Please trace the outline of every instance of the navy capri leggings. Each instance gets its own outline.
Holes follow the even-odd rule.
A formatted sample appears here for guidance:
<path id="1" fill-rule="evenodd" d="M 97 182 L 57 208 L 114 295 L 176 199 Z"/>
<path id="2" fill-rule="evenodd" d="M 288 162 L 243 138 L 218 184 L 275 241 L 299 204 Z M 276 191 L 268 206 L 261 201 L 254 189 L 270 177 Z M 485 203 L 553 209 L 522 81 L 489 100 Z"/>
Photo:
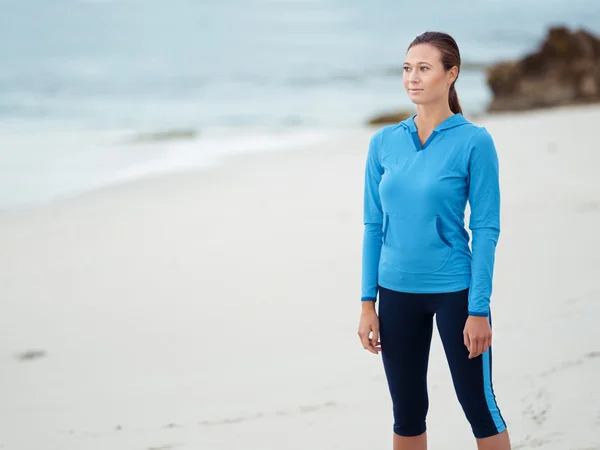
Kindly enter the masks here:
<path id="1" fill-rule="evenodd" d="M 426 431 L 426 417 L 429 405 L 427 386 L 427 374 L 434 315 L 436 319 L 438 330 L 448 362 L 456 394 L 476 439 L 490 437 L 503 431 L 506 427 L 497 404 L 492 386 L 492 357 L 490 348 L 483 354 L 473 359 L 468 358 L 469 352 L 464 344 L 463 331 L 468 315 L 468 289 L 457 292 L 437 294 L 414 294 L 398 292 L 379 287 L 379 313 L 382 359 L 393 405 L 394 433 L 403 436 L 417 436 Z"/>

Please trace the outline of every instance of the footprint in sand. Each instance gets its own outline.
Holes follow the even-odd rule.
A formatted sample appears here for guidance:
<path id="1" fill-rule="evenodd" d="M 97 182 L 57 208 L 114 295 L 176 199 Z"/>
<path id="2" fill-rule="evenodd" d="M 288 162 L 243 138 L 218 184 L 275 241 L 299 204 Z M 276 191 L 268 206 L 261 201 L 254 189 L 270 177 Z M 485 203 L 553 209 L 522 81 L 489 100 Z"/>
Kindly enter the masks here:
<path id="1" fill-rule="evenodd" d="M 572 368 L 586 363 L 586 361 L 598 358 L 600 358 L 600 351 L 593 351 L 583 355 L 579 358 L 574 360 L 566 361 L 549 369 L 545 371 L 540 373 L 540 376 L 545 377 L 553 374 L 557 372 Z"/>
<path id="2" fill-rule="evenodd" d="M 269 416 L 283 417 L 298 414 L 305 414 L 317 412 L 329 408 L 337 407 L 338 406 L 335 402 L 329 401 L 324 403 L 311 405 L 299 406 L 293 410 L 278 410 L 270 414 L 260 412 L 253 415 L 243 416 L 221 419 L 222 420 L 210 421 L 206 420 L 199 423 L 202 426 L 210 426 L 230 424 L 243 422 L 260 419 Z"/>
<path id="3" fill-rule="evenodd" d="M 527 404 L 523 411 L 524 416 L 541 426 L 547 419 L 548 414 L 551 408 L 551 405 L 548 393 L 545 389 L 542 388 L 535 393 L 533 397 L 527 396 L 523 400 Z"/>
<path id="4" fill-rule="evenodd" d="M 19 360 L 20 361 L 32 361 L 46 356 L 46 352 L 43 350 L 28 350 L 16 354 L 14 355 L 15 359 Z"/>

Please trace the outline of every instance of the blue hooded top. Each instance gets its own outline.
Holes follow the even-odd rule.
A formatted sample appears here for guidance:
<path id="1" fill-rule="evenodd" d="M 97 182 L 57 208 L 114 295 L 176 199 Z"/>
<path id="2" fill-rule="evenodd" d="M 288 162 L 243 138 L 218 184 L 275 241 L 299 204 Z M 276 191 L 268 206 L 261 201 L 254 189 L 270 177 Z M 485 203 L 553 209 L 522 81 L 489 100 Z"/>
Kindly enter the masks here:
<path id="1" fill-rule="evenodd" d="M 399 123 L 381 128 L 371 137 L 366 160 L 364 194 L 364 229 L 362 259 L 362 300 L 376 300 L 379 286 L 398 291 L 414 293 L 441 293 L 469 289 L 469 315 L 487 316 L 489 312 L 496 247 L 500 231 L 500 198 L 498 157 L 493 140 L 486 128 L 474 125 L 458 112 L 437 126 L 425 143 L 421 146 L 413 116 Z M 464 220 L 468 202 L 470 212 L 469 225 L 472 236 L 471 248 Z"/>

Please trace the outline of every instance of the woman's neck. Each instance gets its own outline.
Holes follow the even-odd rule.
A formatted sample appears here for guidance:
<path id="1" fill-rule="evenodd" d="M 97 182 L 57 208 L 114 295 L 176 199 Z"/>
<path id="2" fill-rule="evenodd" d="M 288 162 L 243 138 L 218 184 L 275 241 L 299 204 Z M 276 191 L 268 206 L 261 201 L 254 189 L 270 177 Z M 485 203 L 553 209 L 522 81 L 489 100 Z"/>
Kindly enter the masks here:
<path id="1" fill-rule="evenodd" d="M 428 106 L 422 105 L 417 105 L 417 115 L 415 120 L 416 127 L 422 130 L 433 130 L 440 124 L 454 114 L 450 109 L 448 105 L 445 104 L 441 106 L 435 105 Z"/>

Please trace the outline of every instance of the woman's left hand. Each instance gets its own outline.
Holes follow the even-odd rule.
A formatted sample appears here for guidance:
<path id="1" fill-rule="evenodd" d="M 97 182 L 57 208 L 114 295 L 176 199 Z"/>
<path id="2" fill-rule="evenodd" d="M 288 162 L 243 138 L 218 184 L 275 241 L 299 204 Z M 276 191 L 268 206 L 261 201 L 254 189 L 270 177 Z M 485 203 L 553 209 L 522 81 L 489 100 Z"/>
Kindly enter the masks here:
<path id="1" fill-rule="evenodd" d="M 491 346 L 492 336 L 492 331 L 487 317 L 469 316 L 466 322 L 463 333 L 465 346 L 469 351 L 469 359 L 472 359 L 484 353 Z"/>

